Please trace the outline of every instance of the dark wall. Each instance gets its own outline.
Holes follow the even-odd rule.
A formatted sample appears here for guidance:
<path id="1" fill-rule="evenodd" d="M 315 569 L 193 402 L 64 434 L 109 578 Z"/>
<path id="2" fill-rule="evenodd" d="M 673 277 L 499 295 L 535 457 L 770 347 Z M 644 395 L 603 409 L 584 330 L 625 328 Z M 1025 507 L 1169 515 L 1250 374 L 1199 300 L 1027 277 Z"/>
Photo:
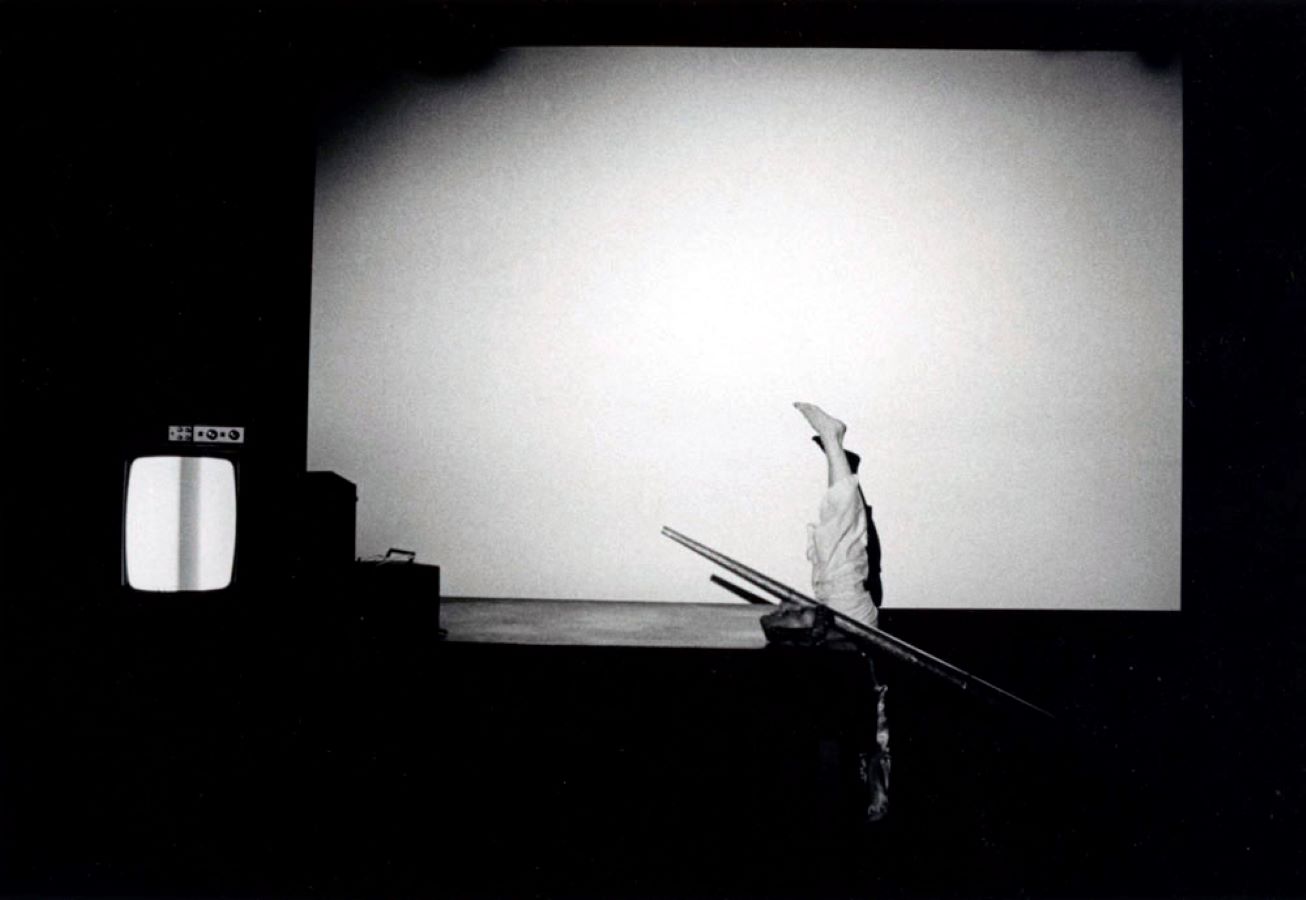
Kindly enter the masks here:
<path id="1" fill-rule="evenodd" d="M 1289 348 L 1300 343 L 1306 321 L 1306 177 L 1298 161 L 1306 150 L 1306 121 L 1289 111 L 1306 106 L 1301 11 L 1288 19 L 1265 18 L 1266 32 L 1249 27 L 1211 36 L 1210 49 L 1191 66 L 1186 146 L 1184 550 L 1184 615 L 1196 632 L 1184 663 L 1196 686 L 1187 698 L 1195 717 L 1198 759 L 1190 784 L 1207 803 L 1204 858 L 1262 876 L 1261 886 L 1301 889 L 1304 862 L 1288 835 L 1300 830 L 1306 727 L 1301 700 L 1303 673 L 1298 653 L 1305 621 L 1300 600 L 1306 593 L 1303 546 L 1303 355 Z M 1219 772 L 1220 778 L 1203 791 L 1202 772 Z"/>
<path id="2" fill-rule="evenodd" d="M 103 15 L 67 10 L 63 16 L 13 15 L 3 40 L 5 108 L 5 315 L 8 421 L 21 422 L 24 440 L 13 443 L 17 516 L 7 517 L 6 550 L 41 573 L 32 579 L 71 600 L 117 583 L 122 456 L 161 439 L 170 423 L 243 424 L 249 440 L 242 454 L 246 567 L 259 574 L 275 551 L 280 490 L 303 465 L 313 177 L 312 113 L 305 68 L 288 31 L 252 12 L 167 19 L 160 13 Z"/>
<path id="3" fill-rule="evenodd" d="M 1042 747 L 1077 747 L 1078 765 L 1047 776 L 1052 791 L 1094 759 L 1104 780 L 1132 799 L 1081 836 L 1090 849 L 1115 825 L 1135 849 L 1124 867 L 1096 887 L 1115 893 L 1300 894 L 1306 887 L 1298 841 L 1305 804 L 1302 639 L 1302 346 L 1306 283 L 1306 126 L 1301 13 L 1271 6 L 1110 5 L 1054 14 L 1030 5 L 823 5 L 803 13 L 773 2 L 743 21 L 728 4 L 638 4 L 619 14 L 586 4 L 452 5 L 364 15 L 345 5 L 313 18 L 301 7 L 207 7 L 183 16 L 140 7 L 112 13 L 79 8 L 7 8 L 0 36 L 3 212 L 4 421 L 12 475 L 3 512 L 9 586 L 0 602 L 6 765 L 0 767 L 0 861 L 22 859 L 20 889 L 50 893 L 132 891 L 124 872 L 155 871 L 158 891 L 187 894 L 199 883 L 223 890 L 222 872 L 254 851 L 211 830 L 205 840 L 168 848 L 171 825 L 205 806 L 166 806 L 163 773 L 216 764 L 200 738 L 168 744 L 159 735 L 201 735 L 220 722 L 228 756 L 250 771 L 294 771 L 294 740 L 268 698 L 298 699 L 329 719 L 306 633 L 324 634 L 312 611 L 280 593 L 289 486 L 304 464 L 315 87 L 327 81 L 365 86 L 394 63 L 444 70 L 474 65 L 483 44 L 622 41 L 1157 48 L 1183 49 L 1186 82 L 1184 608 L 1179 615 L 888 611 L 888 628 L 1060 712 L 1073 736 Z M 117 607 L 122 459 L 143 429 L 194 419 L 245 425 L 251 437 L 244 456 L 250 584 L 237 614 L 211 602 L 187 609 Z M 960 715 L 953 703 L 899 674 L 906 734 L 916 729 L 915 757 L 946 781 L 955 734 L 936 721 Z M 1029 743 L 1023 728 L 971 711 L 967 734 L 995 730 L 997 743 Z M 144 796 L 153 811 L 107 843 L 117 815 Z M 259 815 L 260 789 L 246 787 L 247 811 L 225 804 L 226 822 Z M 65 839 L 65 821 L 98 822 Z M 278 746 L 284 769 L 258 766 Z M 1072 810 L 1059 826 L 1073 846 Z"/>

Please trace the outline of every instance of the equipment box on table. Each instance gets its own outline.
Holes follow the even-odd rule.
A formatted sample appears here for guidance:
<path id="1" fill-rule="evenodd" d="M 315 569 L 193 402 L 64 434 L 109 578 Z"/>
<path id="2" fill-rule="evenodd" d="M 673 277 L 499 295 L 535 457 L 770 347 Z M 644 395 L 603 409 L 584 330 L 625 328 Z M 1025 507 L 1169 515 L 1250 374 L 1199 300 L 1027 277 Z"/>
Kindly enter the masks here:
<path id="1" fill-rule="evenodd" d="M 424 639 L 436 639 L 439 626 L 440 586 L 440 566 L 385 560 L 355 562 L 350 573 L 351 591 L 361 615 L 374 617 L 376 627 L 394 626 L 413 629 Z"/>

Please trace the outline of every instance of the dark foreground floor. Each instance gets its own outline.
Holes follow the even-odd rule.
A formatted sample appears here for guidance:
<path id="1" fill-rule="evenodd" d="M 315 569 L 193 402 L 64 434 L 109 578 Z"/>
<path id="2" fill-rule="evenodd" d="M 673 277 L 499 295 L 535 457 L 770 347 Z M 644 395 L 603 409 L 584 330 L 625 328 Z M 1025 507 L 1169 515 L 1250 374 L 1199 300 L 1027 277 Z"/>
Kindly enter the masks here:
<path id="1" fill-rule="evenodd" d="M 837 725 L 858 719 L 838 676 L 783 653 L 620 648 L 442 647 L 434 654 L 399 629 L 357 632 L 342 642 L 336 626 L 252 629 L 224 614 L 54 638 L 27 661 L 24 694 L 8 706 L 3 777 L 6 893 L 49 896 L 295 896 L 1146 896 L 1277 893 L 1293 857 L 1249 882 L 1234 846 L 1208 821 L 1225 801 L 1209 793 L 1232 781 L 1215 758 L 1203 782 L 1205 746 L 1188 740 L 1172 714 L 1123 729 L 1124 715 L 1155 719 L 1170 695 L 1082 695 L 1079 706 L 1050 725 L 886 666 L 891 702 L 893 769 L 890 816 L 872 827 L 857 822 Z"/>

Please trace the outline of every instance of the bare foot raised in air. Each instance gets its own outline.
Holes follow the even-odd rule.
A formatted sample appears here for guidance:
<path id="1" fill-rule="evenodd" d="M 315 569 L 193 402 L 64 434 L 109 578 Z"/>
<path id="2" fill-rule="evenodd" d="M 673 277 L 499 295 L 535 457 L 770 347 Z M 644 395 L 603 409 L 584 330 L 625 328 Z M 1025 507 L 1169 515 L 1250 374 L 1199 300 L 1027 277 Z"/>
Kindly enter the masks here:
<path id="1" fill-rule="evenodd" d="M 827 446 L 831 444 L 841 445 L 846 429 L 845 423 L 831 416 L 816 405 L 803 402 L 795 402 L 793 406 L 801 412 L 817 434 Z"/>

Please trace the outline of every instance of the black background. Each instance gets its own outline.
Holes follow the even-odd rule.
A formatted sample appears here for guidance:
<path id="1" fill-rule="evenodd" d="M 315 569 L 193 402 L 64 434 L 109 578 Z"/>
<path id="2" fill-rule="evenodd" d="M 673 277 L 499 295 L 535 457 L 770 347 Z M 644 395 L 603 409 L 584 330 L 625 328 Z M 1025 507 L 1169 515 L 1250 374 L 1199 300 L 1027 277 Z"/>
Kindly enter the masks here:
<path id="1" fill-rule="evenodd" d="M 637 2 L 406 5 L 6 6 L 1 9 L 4 433 L 3 745 L 0 745 L 0 892 L 50 894 L 810 893 L 819 888 L 901 895 L 1299 895 L 1306 890 L 1300 847 L 1306 801 L 1305 667 L 1302 664 L 1302 313 L 1306 305 L 1306 27 L 1299 5 Z M 691 843 L 664 836 L 683 822 L 670 799 L 611 822 L 635 775 L 689 804 L 698 789 L 676 791 L 683 768 L 612 751 L 710 756 L 698 735 L 668 734 L 650 715 L 638 738 L 585 735 L 581 716 L 540 711 L 561 694 L 592 715 L 662 693 L 663 664 L 638 653 L 440 657 L 399 627 L 353 625 L 345 598 L 289 580 L 286 563 L 295 542 L 295 477 L 304 469 L 315 127 L 335 128 L 397 67 L 454 78 L 516 43 L 693 43 L 1139 50 L 1157 66 L 1181 56 L 1185 71 L 1183 611 L 1180 614 L 892 610 L 885 627 L 1057 711 L 1054 729 L 952 695 L 891 671 L 898 743 L 894 823 L 870 837 L 872 850 L 793 837 L 763 841 L 755 817 L 746 829 L 740 783 L 764 784 L 775 759 L 743 760 L 741 736 L 716 734 L 732 764 L 716 770 L 723 791 L 735 780 L 737 821 Z M 144 435 L 174 422 L 238 423 L 249 430 L 242 450 L 241 588 L 184 604 L 126 595 L 119 587 L 122 466 Z M 681 694 L 703 693 L 696 728 L 717 719 L 706 709 L 775 685 L 689 653 Z M 519 757 L 504 747 L 526 746 L 535 766 L 488 788 L 449 767 L 454 735 L 478 735 L 487 767 Z M 473 721 L 469 706 L 499 709 L 513 727 Z M 590 782 L 572 795 L 546 792 L 569 777 Z"/>

